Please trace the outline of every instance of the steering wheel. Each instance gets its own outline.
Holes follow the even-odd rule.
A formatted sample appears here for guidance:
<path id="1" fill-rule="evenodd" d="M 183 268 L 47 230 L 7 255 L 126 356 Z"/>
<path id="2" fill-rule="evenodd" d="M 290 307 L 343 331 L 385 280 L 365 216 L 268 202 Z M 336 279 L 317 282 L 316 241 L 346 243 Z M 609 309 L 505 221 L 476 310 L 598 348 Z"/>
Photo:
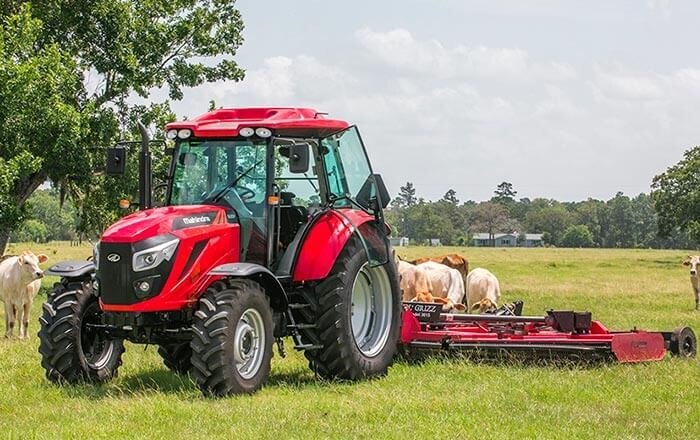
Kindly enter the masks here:
<path id="1" fill-rule="evenodd" d="M 256 194 L 256 192 L 251 189 L 247 187 L 241 186 L 235 186 L 235 189 L 241 199 L 245 202 L 255 198 Z"/>

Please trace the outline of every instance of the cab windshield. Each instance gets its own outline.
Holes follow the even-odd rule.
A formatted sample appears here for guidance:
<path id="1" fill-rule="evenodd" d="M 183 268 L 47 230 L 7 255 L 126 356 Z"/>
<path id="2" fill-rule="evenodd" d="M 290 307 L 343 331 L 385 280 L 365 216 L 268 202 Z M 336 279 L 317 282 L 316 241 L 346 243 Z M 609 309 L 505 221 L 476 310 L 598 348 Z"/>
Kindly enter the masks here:
<path id="1" fill-rule="evenodd" d="M 176 160 L 170 201 L 171 205 L 192 205 L 210 202 L 217 198 L 225 199 L 233 207 L 245 211 L 252 212 L 263 207 L 265 199 L 266 177 L 266 151 L 267 145 L 264 140 L 252 141 L 187 141 L 180 143 Z"/>

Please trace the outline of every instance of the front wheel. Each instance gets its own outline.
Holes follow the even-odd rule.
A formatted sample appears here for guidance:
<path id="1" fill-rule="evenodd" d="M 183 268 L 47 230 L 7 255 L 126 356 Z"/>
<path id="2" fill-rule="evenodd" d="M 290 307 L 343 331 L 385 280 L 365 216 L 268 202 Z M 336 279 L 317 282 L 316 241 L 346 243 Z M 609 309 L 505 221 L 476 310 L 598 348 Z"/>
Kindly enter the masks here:
<path id="1" fill-rule="evenodd" d="M 272 314 L 268 299 L 260 285 L 252 280 L 242 279 L 229 279 L 215 282 L 200 299 L 198 309 L 194 315 L 192 328 L 193 336 L 190 346 L 192 351 L 191 360 L 193 377 L 205 395 L 220 396 L 255 392 L 262 386 L 269 374 L 272 354 L 273 332 Z"/>
<path id="2" fill-rule="evenodd" d="M 308 340 L 321 342 L 322 348 L 305 352 L 311 368 L 323 377 L 352 380 L 386 374 L 395 354 L 399 335 L 400 317 L 400 292 L 394 266 L 391 261 L 383 265 L 371 266 L 364 251 L 361 247 L 350 244 L 340 255 L 328 278 L 319 283 L 308 298 L 315 310 L 315 328 L 308 330 Z"/>
<path id="3" fill-rule="evenodd" d="M 124 349 L 123 341 L 119 339 L 110 339 L 100 328 L 102 314 L 97 297 L 80 285 L 71 285 L 67 287 L 59 284 L 52 291 L 43 307 L 43 313 L 40 319 L 41 328 L 38 335 L 40 339 L 39 351 L 42 357 L 42 364 L 50 381 L 61 383 L 75 383 L 80 381 L 105 382 L 116 376 Z"/>

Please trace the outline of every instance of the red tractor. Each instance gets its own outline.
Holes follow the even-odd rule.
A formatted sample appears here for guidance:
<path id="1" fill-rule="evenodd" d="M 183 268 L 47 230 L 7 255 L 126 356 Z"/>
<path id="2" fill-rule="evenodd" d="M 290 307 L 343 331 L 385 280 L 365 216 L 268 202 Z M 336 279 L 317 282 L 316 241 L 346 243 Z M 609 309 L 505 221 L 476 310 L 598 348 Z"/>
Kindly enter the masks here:
<path id="1" fill-rule="evenodd" d="M 140 161 L 140 210 L 110 225 L 95 247 L 93 262 L 62 262 L 48 272 L 61 277 L 43 307 L 39 349 L 48 380 L 61 383 L 104 382 L 117 375 L 126 340 L 142 344 L 156 344 L 166 366 L 177 373 L 190 373 L 205 395 L 219 396 L 257 391 L 268 377 L 274 342 L 284 354 L 283 337 L 291 336 L 296 349 L 303 350 L 311 369 L 324 378 L 353 380 L 385 374 L 397 348 L 401 315 L 401 297 L 382 211 L 390 199 L 381 177 L 373 172 L 357 128 L 308 108 L 244 108 L 214 110 L 193 120 L 167 124 L 166 137 L 174 142 L 163 207 L 151 207 L 151 160 L 145 128 Z M 127 148 L 120 146 L 108 150 L 106 172 L 114 174 L 124 173 Z"/>

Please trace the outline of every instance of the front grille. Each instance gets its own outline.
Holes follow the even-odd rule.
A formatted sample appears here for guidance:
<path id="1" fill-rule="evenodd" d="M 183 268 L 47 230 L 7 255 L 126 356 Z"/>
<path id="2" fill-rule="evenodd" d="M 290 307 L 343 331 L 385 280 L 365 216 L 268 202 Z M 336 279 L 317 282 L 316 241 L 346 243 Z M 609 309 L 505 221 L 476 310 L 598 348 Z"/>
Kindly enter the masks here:
<path id="1" fill-rule="evenodd" d="M 110 243 L 100 242 L 99 270 L 96 275 L 99 282 L 99 292 L 104 304 L 123 305 L 134 304 L 159 294 L 169 275 L 174 257 L 169 261 L 164 261 L 154 269 L 144 271 L 134 272 L 132 266 L 132 257 L 136 247 L 138 251 L 143 247 L 138 244 L 122 243 Z M 137 290 L 136 284 L 145 280 L 151 283 L 151 289 L 145 293 Z"/>

